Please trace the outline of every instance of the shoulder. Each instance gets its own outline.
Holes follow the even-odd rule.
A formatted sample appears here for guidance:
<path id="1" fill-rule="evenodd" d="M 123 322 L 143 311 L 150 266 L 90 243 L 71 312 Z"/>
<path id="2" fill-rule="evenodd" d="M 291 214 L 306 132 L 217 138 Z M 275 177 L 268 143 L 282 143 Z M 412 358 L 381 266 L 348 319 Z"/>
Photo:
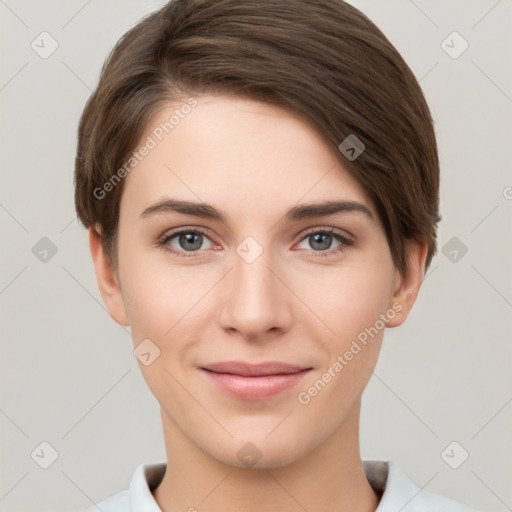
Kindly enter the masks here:
<path id="1" fill-rule="evenodd" d="M 403 512 L 477 512 L 469 506 L 449 498 L 426 491 L 420 488 L 409 479 L 397 464 L 392 461 L 362 461 L 369 482 L 377 493 L 381 495 L 381 500 L 375 512 L 387 512 L 393 510 L 399 510 Z"/>
<path id="2" fill-rule="evenodd" d="M 152 494 L 153 489 L 158 486 L 162 479 L 166 470 L 166 461 L 158 461 L 156 462 L 140 464 L 133 474 L 128 489 L 123 490 L 91 506 L 82 512 L 110 512 L 130 512 L 134 511 L 155 512 L 162 512 Z"/>

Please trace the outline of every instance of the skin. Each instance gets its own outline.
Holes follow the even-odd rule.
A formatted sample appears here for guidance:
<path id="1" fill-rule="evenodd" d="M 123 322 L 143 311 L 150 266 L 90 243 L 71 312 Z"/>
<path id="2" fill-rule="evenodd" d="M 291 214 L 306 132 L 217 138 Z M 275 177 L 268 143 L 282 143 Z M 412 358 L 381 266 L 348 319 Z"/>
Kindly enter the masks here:
<path id="1" fill-rule="evenodd" d="M 360 397 L 376 364 L 384 328 L 307 404 L 301 404 L 296 396 L 318 380 L 366 327 L 371 326 L 397 302 L 402 310 L 386 323 L 389 329 L 405 322 L 421 286 L 427 251 L 426 243 L 407 242 L 408 270 L 403 276 L 394 266 L 382 224 L 361 186 L 353 179 L 315 130 L 303 118 L 272 105 L 233 97 L 200 96 L 198 105 L 127 175 L 120 207 L 117 268 L 102 251 L 99 226 L 89 230 L 91 252 L 102 297 L 114 321 L 131 327 L 135 347 L 148 338 L 160 349 L 160 355 L 148 366 L 138 363 L 148 385 L 160 405 L 168 464 L 164 479 L 152 493 L 162 510 L 172 512 L 191 510 L 210 511 L 324 511 L 374 511 L 380 501 L 365 477 L 359 450 Z M 295 386 L 266 400 L 246 401 L 229 396 L 212 384 L 198 366 L 224 360 L 263 361 L 276 360 L 314 368 Z M 297 205 L 330 200 L 353 200 L 368 206 L 373 218 L 356 211 L 320 217 L 286 222 L 284 212 Z M 169 196 L 177 199 L 206 202 L 223 211 L 227 222 L 170 212 L 140 217 L 145 208 Z M 176 236 L 166 245 L 181 253 L 173 254 L 157 241 L 176 228 L 203 228 L 206 232 L 200 251 L 187 251 Z M 343 247 L 334 236 L 323 252 L 308 231 L 331 227 L 354 242 Z M 235 251 L 247 236 L 253 236 L 264 252 L 250 264 Z M 254 467 L 248 469 L 236 454 L 249 441 L 263 454 Z M 171 104 L 153 116 L 141 140 L 141 144 L 156 126 L 168 119 L 178 104 Z"/>

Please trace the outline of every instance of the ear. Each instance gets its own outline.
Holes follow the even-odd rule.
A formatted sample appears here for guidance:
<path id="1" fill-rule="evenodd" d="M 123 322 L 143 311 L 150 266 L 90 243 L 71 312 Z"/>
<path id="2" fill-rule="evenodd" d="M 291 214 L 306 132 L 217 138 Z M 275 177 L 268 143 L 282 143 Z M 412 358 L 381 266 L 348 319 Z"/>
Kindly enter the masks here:
<path id="1" fill-rule="evenodd" d="M 94 266 L 98 285 L 104 302 L 110 315 L 117 323 L 127 326 L 129 325 L 122 294 L 115 268 L 104 251 L 100 233 L 100 228 L 97 226 L 89 228 L 89 242 L 90 250 Z"/>
<path id="2" fill-rule="evenodd" d="M 415 302 L 421 286 L 424 275 L 425 264 L 428 251 L 428 243 L 408 240 L 405 245 L 407 256 L 407 271 L 402 275 L 397 268 L 394 286 L 394 292 L 390 304 L 393 309 L 399 313 L 387 322 L 386 327 L 395 327 L 404 323 L 408 316 Z"/>

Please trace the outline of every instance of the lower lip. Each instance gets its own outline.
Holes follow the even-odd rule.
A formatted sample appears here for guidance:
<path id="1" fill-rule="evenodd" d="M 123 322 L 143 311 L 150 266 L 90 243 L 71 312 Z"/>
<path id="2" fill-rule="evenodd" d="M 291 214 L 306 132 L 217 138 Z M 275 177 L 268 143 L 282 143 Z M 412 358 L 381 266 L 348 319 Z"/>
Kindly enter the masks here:
<path id="1" fill-rule="evenodd" d="M 244 400 L 259 400 L 269 398 L 276 395 L 297 384 L 302 377 L 310 371 L 306 370 L 291 374 L 283 374 L 254 377 L 249 377 L 231 374 L 217 373 L 206 370 L 201 370 L 211 379 L 224 391 L 231 395 Z"/>

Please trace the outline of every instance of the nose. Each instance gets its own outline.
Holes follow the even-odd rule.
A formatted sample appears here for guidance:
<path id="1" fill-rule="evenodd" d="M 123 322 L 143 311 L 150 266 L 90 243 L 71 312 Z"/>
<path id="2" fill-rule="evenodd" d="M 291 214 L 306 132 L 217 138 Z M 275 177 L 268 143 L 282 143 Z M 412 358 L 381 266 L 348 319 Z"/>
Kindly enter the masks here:
<path id="1" fill-rule="evenodd" d="M 242 337 L 250 341 L 262 340 L 270 335 L 274 336 L 290 328 L 292 320 L 291 302 L 294 296 L 286 282 L 286 277 L 282 267 L 271 256 L 270 251 L 265 251 L 254 261 L 247 260 L 237 254 L 234 258 L 234 264 L 232 270 L 225 276 L 223 284 L 219 291 L 221 297 L 220 302 L 219 321 L 220 325 L 224 330 L 236 332 Z"/>

